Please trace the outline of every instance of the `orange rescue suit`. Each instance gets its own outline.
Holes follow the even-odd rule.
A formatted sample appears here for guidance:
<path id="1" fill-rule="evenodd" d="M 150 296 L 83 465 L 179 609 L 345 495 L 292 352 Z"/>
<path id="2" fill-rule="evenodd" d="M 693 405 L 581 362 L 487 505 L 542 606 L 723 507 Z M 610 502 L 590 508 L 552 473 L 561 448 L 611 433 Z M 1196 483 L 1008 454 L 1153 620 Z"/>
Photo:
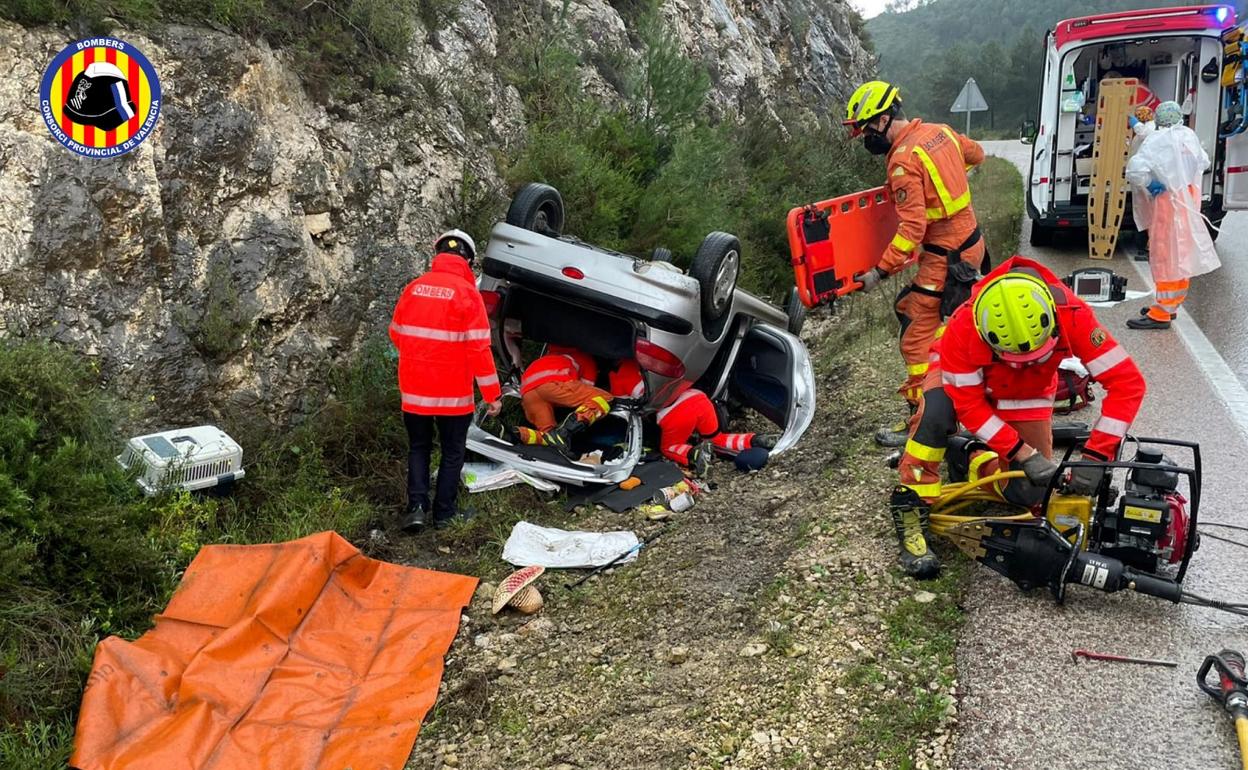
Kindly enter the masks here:
<path id="1" fill-rule="evenodd" d="M 898 391 L 913 405 L 918 406 L 930 348 L 942 321 L 940 306 L 947 275 L 947 253 L 960 251 L 961 260 L 978 269 L 986 252 L 972 205 L 967 170 L 985 160 L 983 147 L 946 125 L 912 120 L 896 140 L 886 162 L 887 180 L 899 219 L 896 234 L 879 262 L 879 268 L 890 274 L 898 272 L 918 253 L 918 271 L 913 282 L 901 290 L 894 306 L 902 325 L 900 347 L 907 369 L 907 379 Z M 940 253 L 923 247 L 935 247 Z"/>

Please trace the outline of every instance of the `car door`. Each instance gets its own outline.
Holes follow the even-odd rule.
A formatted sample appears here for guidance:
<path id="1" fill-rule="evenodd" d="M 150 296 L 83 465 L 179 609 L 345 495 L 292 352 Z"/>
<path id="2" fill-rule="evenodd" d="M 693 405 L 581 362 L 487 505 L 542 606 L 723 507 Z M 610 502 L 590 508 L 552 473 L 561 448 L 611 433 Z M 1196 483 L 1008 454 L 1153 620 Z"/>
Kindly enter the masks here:
<path id="1" fill-rule="evenodd" d="M 1032 206 L 1040 218 L 1048 216 L 1051 203 L 1052 180 L 1052 159 L 1056 143 L 1055 117 L 1062 89 L 1057 74 L 1057 54 L 1053 44 L 1053 34 L 1051 30 L 1044 38 L 1044 58 L 1045 62 L 1040 89 L 1040 105 L 1037 115 L 1036 134 L 1033 140 L 1032 153 L 1028 182 L 1028 192 Z"/>
<path id="2" fill-rule="evenodd" d="M 741 342 L 731 367 L 726 387 L 730 399 L 750 408 L 781 428 L 782 433 L 772 453 L 777 454 L 794 446 L 811 424 L 815 409 L 815 387 L 813 369 L 807 349 L 800 339 L 780 328 L 767 324 L 755 324 L 749 328 Z"/>
<path id="3" fill-rule="evenodd" d="M 1222 167 L 1223 208 L 1227 210 L 1237 210 L 1248 209 L 1248 35 L 1245 30 L 1246 24 L 1228 30 L 1223 36 L 1224 50 L 1222 81 L 1222 118 L 1220 122 L 1220 140 L 1223 144 L 1224 161 Z"/>

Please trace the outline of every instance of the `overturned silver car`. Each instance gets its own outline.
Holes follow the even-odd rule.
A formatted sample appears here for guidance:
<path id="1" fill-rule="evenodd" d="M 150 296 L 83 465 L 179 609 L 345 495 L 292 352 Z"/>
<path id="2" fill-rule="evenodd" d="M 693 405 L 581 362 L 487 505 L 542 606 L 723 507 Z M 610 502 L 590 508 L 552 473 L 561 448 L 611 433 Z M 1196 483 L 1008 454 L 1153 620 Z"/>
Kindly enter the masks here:
<path id="1" fill-rule="evenodd" d="M 586 447 L 610 445 L 617 449 L 597 463 L 571 461 L 554 448 L 513 443 L 482 428 L 475 419 L 468 436 L 468 450 L 543 478 L 576 485 L 614 483 L 627 479 L 643 455 L 645 417 L 672 403 L 683 391 L 696 386 L 718 402 L 752 410 L 782 430 L 773 455 L 791 448 L 809 427 L 815 410 L 815 384 L 808 352 L 796 333 L 800 320 L 737 287 L 741 246 L 735 236 L 720 232 L 708 234 L 695 255 L 688 275 L 672 264 L 670 253 L 659 249 L 648 260 L 600 248 L 563 234 L 564 210 L 559 192 L 544 184 L 529 184 L 516 193 L 504 222 L 495 225 L 483 256 L 480 286 L 489 316 L 505 401 L 519 399 L 519 378 L 526 364 L 521 351 L 540 352 L 545 345 L 572 346 L 606 362 L 635 359 L 644 373 L 645 391 L 639 398 L 616 398 L 609 413 L 581 438 Z"/>

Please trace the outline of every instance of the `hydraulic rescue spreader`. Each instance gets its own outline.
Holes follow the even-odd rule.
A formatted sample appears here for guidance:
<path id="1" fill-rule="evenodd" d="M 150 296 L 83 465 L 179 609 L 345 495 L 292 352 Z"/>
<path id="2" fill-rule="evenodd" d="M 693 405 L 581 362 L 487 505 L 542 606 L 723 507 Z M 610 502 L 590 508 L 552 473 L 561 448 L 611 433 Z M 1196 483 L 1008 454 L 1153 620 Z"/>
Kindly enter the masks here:
<path id="1" fill-rule="evenodd" d="M 1046 585 L 1059 603 L 1064 601 L 1067 584 L 1075 583 L 1107 592 L 1130 590 L 1176 602 L 1215 604 L 1183 592 L 1182 581 L 1198 543 L 1197 522 L 1201 485 L 1201 464 L 1199 444 L 1154 438 L 1128 439 L 1136 450 L 1130 460 L 1099 463 L 1071 460 L 1073 445 L 1067 451 L 1041 502 L 1032 508 L 1013 506 L 1018 513 L 986 516 L 963 513 L 967 508 L 982 503 L 1008 506 L 1000 491 L 1002 481 L 1026 478 L 1020 470 L 1003 472 L 978 479 L 947 484 L 942 497 L 932 505 L 930 517 L 931 532 L 947 539 L 966 554 L 1016 583 L 1023 591 Z M 1072 495 L 1058 489 L 1069 468 L 1098 467 L 1106 470 L 1093 496 Z M 1161 448 L 1183 449 L 1192 456 L 1191 468 L 1176 465 Z M 1190 503 L 1180 491 L 1180 478 L 1186 478 Z M 1119 476 L 1126 482 L 1120 488 L 1114 485 Z"/>

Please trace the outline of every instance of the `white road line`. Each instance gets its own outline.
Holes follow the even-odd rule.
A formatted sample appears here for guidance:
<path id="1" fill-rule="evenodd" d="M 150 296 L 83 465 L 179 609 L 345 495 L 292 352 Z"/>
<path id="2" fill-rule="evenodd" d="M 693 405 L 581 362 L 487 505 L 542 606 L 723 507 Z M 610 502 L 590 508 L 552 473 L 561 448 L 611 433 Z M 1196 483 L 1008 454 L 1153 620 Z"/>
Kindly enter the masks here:
<path id="1" fill-rule="evenodd" d="M 1223 402 L 1243 437 L 1248 441 L 1248 392 L 1194 320 L 1188 314 L 1180 312 L 1179 316 L 1172 324 L 1202 370 L 1218 398 Z M 1153 287 L 1151 276 L 1143 267 L 1144 263 L 1130 259 L 1136 270 L 1151 291 Z"/>

